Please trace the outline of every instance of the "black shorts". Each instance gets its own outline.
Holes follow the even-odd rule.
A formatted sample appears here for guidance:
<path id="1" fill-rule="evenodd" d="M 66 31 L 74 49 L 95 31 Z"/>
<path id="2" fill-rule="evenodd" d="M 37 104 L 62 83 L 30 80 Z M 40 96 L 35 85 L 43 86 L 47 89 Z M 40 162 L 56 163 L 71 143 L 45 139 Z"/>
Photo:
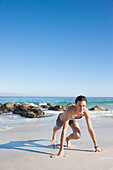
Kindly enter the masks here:
<path id="1" fill-rule="evenodd" d="M 60 116 L 62 114 L 61 112 L 58 116 L 57 121 L 56 119 L 56 124 L 58 127 L 62 127 L 62 126 L 64 122 L 65 121 L 61 121 Z"/>
<path id="2" fill-rule="evenodd" d="M 61 121 L 60 116 L 62 114 L 61 112 L 58 116 L 57 121 L 56 119 L 56 124 L 58 127 L 62 127 L 64 123 L 64 121 Z M 76 121 L 77 120 L 69 120 L 69 125 L 70 125 Z"/>

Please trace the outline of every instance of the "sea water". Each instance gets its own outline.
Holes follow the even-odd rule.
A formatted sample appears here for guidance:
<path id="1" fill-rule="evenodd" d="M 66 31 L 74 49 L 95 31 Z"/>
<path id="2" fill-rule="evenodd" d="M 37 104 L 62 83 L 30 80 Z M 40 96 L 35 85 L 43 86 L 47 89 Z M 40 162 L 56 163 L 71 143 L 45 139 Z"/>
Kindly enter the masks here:
<path id="1" fill-rule="evenodd" d="M 0 131 L 9 130 L 16 127 L 29 126 L 38 126 L 40 127 L 46 125 L 44 124 L 54 126 L 55 124 L 56 118 L 59 113 L 61 113 L 61 111 L 53 111 L 45 109 L 43 109 L 45 113 L 45 116 L 42 118 L 26 118 L 19 116 L 21 115 L 12 114 L 12 112 L 5 114 L 0 114 Z M 90 111 L 90 115 L 93 126 L 103 125 L 103 122 L 109 125 L 109 124 L 113 124 L 113 97 L 88 97 L 87 100 L 88 100 L 87 107 L 88 109 L 97 105 L 100 105 L 108 109 L 108 111 Z M 1 97 L 0 98 L 0 103 L 4 103 L 11 102 L 23 104 L 24 103 L 30 103 L 28 104 L 39 106 L 41 102 L 42 103 L 48 103 L 52 105 L 53 106 L 57 105 L 61 105 L 65 106 L 70 103 L 74 103 L 75 102 L 75 98 L 73 97 L 30 97 L 18 96 L 20 97 L 14 96 L 3 96 Z M 85 126 L 84 119 L 85 118 L 78 120 L 80 124 L 82 127 Z"/>

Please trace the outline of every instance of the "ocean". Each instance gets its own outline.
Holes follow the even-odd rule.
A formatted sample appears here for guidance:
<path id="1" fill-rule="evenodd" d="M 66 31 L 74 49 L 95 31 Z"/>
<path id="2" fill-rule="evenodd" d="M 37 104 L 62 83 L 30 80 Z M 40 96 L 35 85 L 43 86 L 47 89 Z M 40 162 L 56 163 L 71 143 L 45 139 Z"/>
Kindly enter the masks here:
<path id="1" fill-rule="evenodd" d="M 54 126 L 55 124 L 56 118 L 59 113 L 61 113 L 61 111 L 50 111 L 46 109 L 43 109 L 45 113 L 45 116 L 42 118 L 26 118 L 19 116 L 21 115 L 16 115 L 11 113 L 5 114 L 0 114 L 0 131 L 9 130 L 16 127 L 32 126 L 41 127 L 47 125 L 49 125 Z M 98 122 L 102 127 L 103 122 L 108 124 L 112 124 L 113 122 L 113 97 L 88 97 L 87 100 L 88 100 L 87 107 L 88 109 L 97 105 L 100 105 L 108 109 L 108 111 L 90 111 L 90 115 L 93 126 L 98 126 Z M 23 104 L 24 103 L 28 103 L 34 105 L 38 105 L 41 103 L 48 103 L 54 106 L 57 105 L 61 105 L 65 106 L 70 103 L 74 103 L 75 99 L 74 97 L 33 97 L 15 96 L 1 96 L 0 99 L 0 103 L 4 103 L 11 102 Z M 85 124 L 83 121 L 84 118 L 80 120 L 78 120 L 77 119 L 82 127 L 86 125 Z"/>

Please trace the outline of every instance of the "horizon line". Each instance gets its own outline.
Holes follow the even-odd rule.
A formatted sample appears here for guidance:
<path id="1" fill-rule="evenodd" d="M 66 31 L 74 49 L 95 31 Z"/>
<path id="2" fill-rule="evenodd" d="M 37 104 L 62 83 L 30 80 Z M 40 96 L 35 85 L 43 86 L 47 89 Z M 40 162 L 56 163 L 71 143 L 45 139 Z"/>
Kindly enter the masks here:
<path id="1" fill-rule="evenodd" d="M 76 96 L 45 96 L 31 95 L 0 95 L 0 97 L 72 97 L 76 98 Z M 99 97 L 97 98 L 101 97 L 106 98 L 104 97 L 109 97 L 110 98 L 111 97 L 112 99 L 113 96 L 84 96 L 87 98 L 88 97 L 92 98 L 90 97 Z M 78 94 L 77 96 L 79 96 Z"/>

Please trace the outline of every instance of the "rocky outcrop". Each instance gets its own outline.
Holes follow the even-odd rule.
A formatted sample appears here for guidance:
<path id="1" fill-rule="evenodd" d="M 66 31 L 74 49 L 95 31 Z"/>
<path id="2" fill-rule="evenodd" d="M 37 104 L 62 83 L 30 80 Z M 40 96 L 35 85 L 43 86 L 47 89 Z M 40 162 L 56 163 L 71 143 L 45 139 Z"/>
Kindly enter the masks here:
<path id="1" fill-rule="evenodd" d="M 43 117 L 44 116 L 44 112 L 40 109 L 37 107 L 33 106 L 29 104 L 22 104 L 24 105 L 20 105 L 16 106 L 13 112 L 14 114 L 18 114 L 24 117 L 31 118 Z"/>
<path id="2" fill-rule="evenodd" d="M 33 118 L 39 117 L 43 117 L 44 116 L 44 112 L 40 109 L 37 107 L 33 106 L 29 104 L 23 104 L 23 105 L 11 103 L 6 103 L 4 104 L 0 103 L 0 114 L 5 113 L 13 112 L 14 114 L 18 114 L 24 117 Z"/>
<path id="3" fill-rule="evenodd" d="M 74 103 L 70 103 L 66 106 L 59 105 L 53 106 L 49 106 L 48 110 L 63 111 L 65 111 L 67 107 L 71 106 L 75 106 L 75 104 Z"/>
<path id="4" fill-rule="evenodd" d="M 105 107 L 101 106 L 95 106 L 93 107 L 88 110 L 95 111 L 108 111 Z"/>
<path id="5" fill-rule="evenodd" d="M 42 110 L 35 106 L 33 106 L 29 104 L 24 104 L 20 105 L 22 104 L 6 103 L 4 104 L 0 103 L 0 114 L 2 113 L 6 113 L 13 112 L 14 114 L 18 114 L 25 117 L 41 117 L 45 114 L 44 113 Z M 76 105 L 74 103 L 70 103 L 66 106 L 59 105 L 53 106 L 52 106 L 48 103 L 39 103 L 39 106 L 46 109 L 50 110 L 59 111 L 65 111 L 68 106 L 72 106 Z"/>
<path id="6" fill-rule="evenodd" d="M 13 111 L 15 106 L 15 104 L 13 103 L 6 103 L 4 104 L 0 103 L 0 114 L 3 113 L 8 113 Z"/>
<path id="7" fill-rule="evenodd" d="M 49 110 L 62 111 L 66 110 L 66 106 L 58 105 L 54 106 L 52 106 L 47 109 Z"/>
<path id="8" fill-rule="evenodd" d="M 44 115 L 44 111 L 42 110 L 37 106 L 38 107 L 34 106 L 33 106 L 29 104 L 24 104 L 20 105 L 22 104 L 6 103 L 4 104 L 0 103 L 0 114 L 5 113 L 13 112 L 13 114 L 18 114 L 24 117 L 31 118 L 43 117 Z M 75 106 L 75 104 L 74 103 L 70 103 L 66 106 L 59 105 L 53 106 L 52 106 L 48 103 L 43 103 L 38 105 L 41 106 L 39 107 L 45 108 L 49 110 L 60 111 L 65 111 L 67 107 L 71 106 Z M 101 111 L 107 111 L 107 109 L 102 106 L 96 106 L 91 108 L 88 110 Z"/>
<path id="9" fill-rule="evenodd" d="M 39 103 L 39 106 L 46 109 L 50 108 L 52 106 L 48 103 Z"/>

